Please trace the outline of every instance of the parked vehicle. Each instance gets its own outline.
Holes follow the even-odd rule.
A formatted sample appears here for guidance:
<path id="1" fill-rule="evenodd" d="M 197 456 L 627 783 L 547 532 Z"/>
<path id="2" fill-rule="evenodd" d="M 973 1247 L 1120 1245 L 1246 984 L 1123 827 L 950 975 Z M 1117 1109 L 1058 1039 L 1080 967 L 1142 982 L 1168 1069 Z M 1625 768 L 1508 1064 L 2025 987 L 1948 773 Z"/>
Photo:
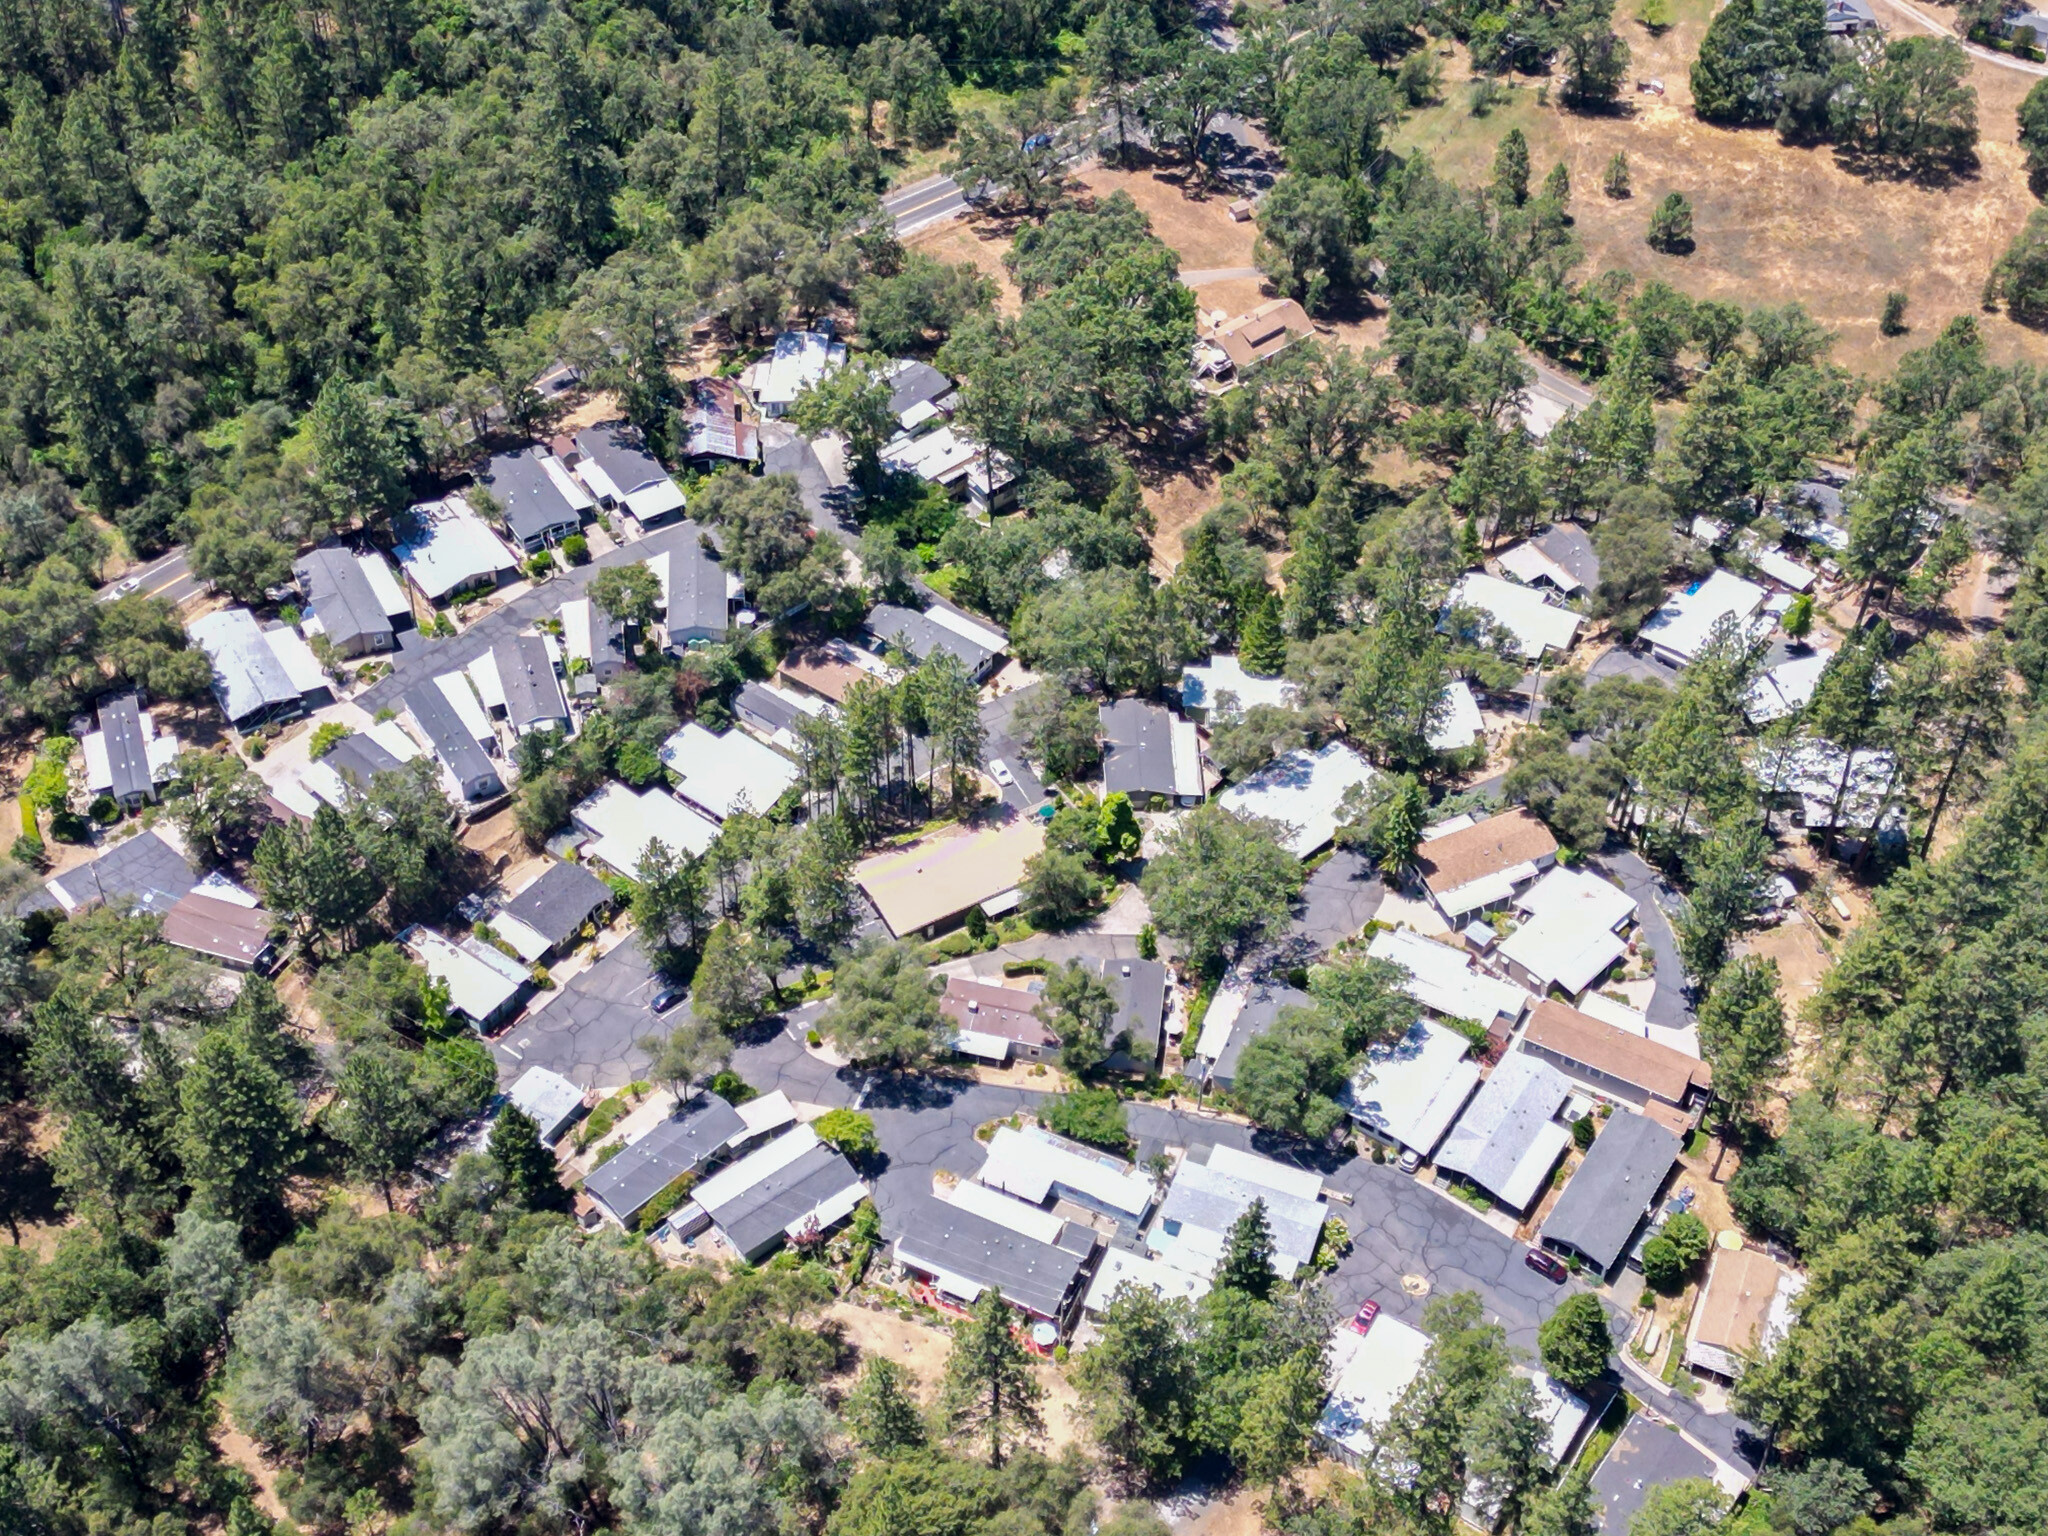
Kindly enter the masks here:
<path id="1" fill-rule="evenodd" d="M 665 987 L 656 993 L 650 1004 L 651 1011 L 658 1015 L 665 1013 L 684 1000 L 687 995 L 687 989 L 680 987 Z"/>
<path id="2" fill-rule="evenodd" d="M 1002 759 L 993 759 L 988 764 L 990 776 L 1001 787 L 1008 788 L 1015 784 L 1014 774 Z"/>
<path id="3" fill-rule="evenodd" d="M 1349 1323 L 1350 1329 L 1361 1335 L 1366 1335 L 1380 1311 L 1380 1304 L 1373 1300 L 1367 1300 L 1358 1310 Z"/>
<path id="4" fill-rule="evenodd" d="M 1397 1165 L 1401 1174 L 1412 1175 L 1418 1171 L 1422 1161 L 1421 1155 L 1416 1149 L 1406 1148 L 1400 1155 Z"/>
<path id="5" fill-rule="evenodd" d="M 1563 1283 L 1568 1277 L 1569 1271 L 1565 1263 L 1555 1256 L 1541 1249 L 1530 1248 L 1525 1255 L 1525 1263 L 1533 1270 L 1556 1283 Z"/>

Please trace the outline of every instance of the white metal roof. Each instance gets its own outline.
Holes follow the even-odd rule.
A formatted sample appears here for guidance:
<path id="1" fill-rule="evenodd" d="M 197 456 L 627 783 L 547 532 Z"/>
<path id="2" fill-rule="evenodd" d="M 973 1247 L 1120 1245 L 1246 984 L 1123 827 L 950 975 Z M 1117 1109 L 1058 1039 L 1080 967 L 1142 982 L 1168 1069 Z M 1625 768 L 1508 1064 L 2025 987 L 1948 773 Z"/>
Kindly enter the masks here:
<path id="1" fill-rule="evenodd" d="M 433 680 L 436 687 L 447 700 L 463 726 L 480 743 L 487 745 L 496 741 L 496 735 L 466 674 L 461 671 L 438 676 Z"/>
<path id="2" fill-rule="evenodd" d="M 508 706 L 502 679 L 497 663 L 495 650 L 482 652 L 468 664 L 465 670 L 479 697 L 487 709 L 503 710 Z"/>
<path id="3" fill-rule="evenodd" d="M 660 789 L 636 792 L 621 783 L 611 782 L 576 807 L 571 816 L 596 840 L 585 851 L 619 873 L 637 879 L 641 861 L 651 843 L 658 840 L 676 853 L 702 854 L 718 834 L 718 825 Z"/>
<path id="4" fill-rule="evenodd" d="M 980 1183 L 962 1181 L 954 1186 L 944 1197 L 955 1206 L 1040 1242 L 1053 1244 L 1057 1242 L 1067 1224 L 1063 1218 Z"/>
<path id="5" fill-rule="evenodd" d="M 416 925 L 400 936 L 400 943 L 411 950 L 430 976 L 449 985 L 451 1007 L 473 1021 L 489 1020 L 532 979 L 517 963 L 491 947 L 473 940 L 460 944 L 431 929 Z"/>
<path id="6" fill-rule="evenodd" d="M 1153 1185 L 1150 1177 L 1117 1159 L 1083 1153 L 1044 1133 L 1000 1126 L 988 1146 L 988 1155 L 977 1177 L 982 1183 L 1036 1205 L 1043 1203 L 1057 1183 L 1081 1192 L 1110 1209 L 1140 1218 L 1153 1201 Z"/>
<path id="7" fill-rule="evenodd" d="M 1297 1200 L 1311 1202 L 1320 1199 L 1323 1183 L 1322 1175 L 1314 1170 L 1298 1168 L 1226 1145 L 1218 1145 L 1212 1149 L 1207 1165 L 1211 1170 L 1255 1184 Z"/>
<path id="8" fill-rule="evenodd" d="M 1497 557 L 1501 567 L 1523 582 L 1533 585 L 1537 580 L 1546 580 L 1568 595 L 1581 590 L 1583 583 L 1533 541 L 1525 541 L 1509 547 Z"/>
<path id="9" fill-rule="evenodd" d="M 1328 1210 L 1320 1198 L 1302 1195 L 1299 1183 L 1289 1187 L 1271 1181 L 1268 1160 L 1237 1154 L 1249 1164 L 1218 1157 L 1235 1149 L 1212 1147 L 1207 1165 L 1188 1159 L 1181 1163 L 1145 1239 L 1150 1250 L 1163 1261 L 1193 1273 L 1209 1275 L 1226 1248 L 1233 1225 L 1255 1202 L 1263 1204 L 1273 1243 L 1273 1264 L 1282 1278 L 1289 1278 L 1312 1257 Z"/>
<path id="10" fill-rule="evenodd" d="M 1767 595 L 1764 589 L 1719 567 L 1705 579 L 1672 596 L 1643 626 L 1642 636 L 1653 648 L 1683 662 L 1690 662 L 1705 646 L 1718 623 L 1725 617 L 1747 626 L 1763 607 Z"/>
<path id="11" fill-rule="evenodd" d="M 387 617 L 394 618 L 411 614 L 411 606 L 389 564 L 382 555 L 374 552 L 357 555 L 357 562 L 376 600 Z"/>
<path id="12" fill-rule="evenodd" d="M 395 548 L 401 567 L 429 599 L 435 601 L 472 582 L 517 567 L 518 559 L 511 549 L 457 494 L 438 501 L 418 504 L 411 508 L 413 536 Z"/>
<path id="13" fill-rule="evenodd" d="M 1375 1437 L 1385 1426 L 1402 1394 L 1421 1372 L 1430 1342 L 1427 1334 L 1382 1312 L 1362 1337 L 1345 1323 L 1335 1331 L 1329 1353 L 1331 1390 L 1318 1426 L 1319 1436 L 1362 1460 L 1371 1455 Z"/>
<path id="14" fill-rule="evenodd" d="M 1427 1156 L 1432 1153 L 1479 1083 L 1478 1066 L 1467 1059 L 1467 1044 L 1461 1036 L 1428 1020 L 1418 1019 L 1401 1040 L 1371 1047 L 1362 1066 L 1347 1086 L 1347 1106 L 1352 1116 L 1382 1136 Z"/>
<path id="15" fill-rule="evenodd" d="M 744 1125 L 744 1130 L 736 1135 L 734 1140 L 751 1138 L 795 1124 L 796 1116 L 794 1108 L 784 1091 L 779 1089 L 733 1106 Z"/>
<path id="16" fill-rule="evenodd" d="M 1083 1302 L 1084 1311 L 1097 1316 L 1106 1311 L 1120 1287 L 1126 1284 L 1149 1290 L 1165 1299 L 1179 1297 L 1192 1302 L 1199 1301 L 1212 1287 L 1207 1275 L 1194 1274 L 1148 1255 L 1117 1248 L 1105 1249 Z"/>
<path id="17" fill-rule="evenodd" d="M 1557 985 L 1576 997 L 1623 954 L 1626 946 L 1615 930 L 1635 915 L 1638 904 L 1625 891 L 1586 871 L 1556 867 L 1518 896 L 1516 906 L 1526 914 L 1526 921 L 1501 944 L 1499 952 L 1547 985 Z"/>
<path id="18" fill-rule="evenodd" d="M 549 453 L 538 461 L 547 477 L 571 508 L 580 513 L 594 510 L 595 503 L 588 490 L 571 473 L 559 457 Z"/>
<path id="19" fill-rule="evenodd" d="M 625 506 L 635 517 L 643 522 L 682 509 L 685 504 L 685 497 L 679 486 L 671 479 L 665 478 L 649 485 L 635 489 L 624 497 Z"/>
<path id="20" fill-rule="evenodd" d="M 551 1143 L 582 1106 L 583 1092 L 575 1083 L 550 1069 L 534 1066 L 526 1069 L 513 1085 L 508 1095 L 510 1103 L 535 1120 L 541 1140 Z"/>
<path id="21" fill-rule="evenodd" d="M 200 616 L 186 626 L 191 642 L 208 655 L 213 667 L 215 692 L 229 721 L 239 720 L 267 708 L 296 701 L 306 691 L 287 668 L 278 648 L 247 608 L 231 608 Z M 303 647 L 304 643 L 295 634 L 291 637 Z M 312 669 L 318 678 L 316 661 Z"/>
<path id="22" fill-rule="evenodd" d="M 1409 977 L 1401 989 L 1418 1003 L 1440 1015 L 1489 1025 L 1500 1015 L 1516 1021 L 1530 1001 L 1524 989 L 1474 970 L 1463 952 L 1407 929 L 1384 929 L 1374 935 L 1367 950 L 1370 958 L 1388 961 L 1403 968 Z"/>
<path id="23" fill-rule="evenodd" d="M 660 760 L 680 777 L 678 792 L 695 805 L 722 821 L 743 807 L 765 814 L 801 777 L 796 763 L 743 731 L 732 729 L 716 735 L 692 720 L 670 736 L 660 749 Z"/>
<path id="24" fill-rule="evenodd" d="M 1815 692 L 1819 679 L 1832 657 L 1832 652 L 1822 652 L 1792 657 L 1760 673 L 1746 699 L 1747 714 L 1753 723 L 1764 724 L 1783 718 L 1806 706 Z"/>
<path id="25" fill-rule="evenodd" d="M 1181 688 L 1183 707 L 1191 709 L 1213 709 L 1219 695 L 1226 692 L 1232 695 L 1241 709 L 1248 710 L 1257 705 L 1289 706 L 1299 694 L 1296 685 L 1284 678 L 1258 676 L 1247 673 L 1236 655 L 1212 654 L 1208 663 L 1184 667 Z"/>
<path id="26" fill-rule="evenodd" d="M 1193 722 L 1176 718 L 1171 722 L 1169 736 L 1175 793 L 1178 798 L 1199 798 L 1205 793 L 1206 785 L 1202 769 L 1199 734 Z"/>
<path id="27" fill-rule="evenodd" d="M 776 337 L 771 357 L 765 360 L 765 369 L 757 373 L 756 396 L 763 406 L 773 405 L 786 406 L 793 402 L 806 385 L 820 381 L 846 360 L 846 346 L 822 332 L 783 332 Z"/>
<path id="28" fill-rule="evenodd" d="M 1582 621 L 1578 615 L 1548 602 L 1536 589 L 1480 572 L 1467 572 L 1451 592 L 1450 604 L 1484 611 L 1514 638 L 1518 654 L 1526 660 L 1539 661 L 1547 651 L 1563 652 L 1570 649 Z"/>
<path id="29" fill-rule="evenodd" d="M 1748 558 L 1764 575 L 1795 592 L 1806 592 L 1812 587 L 1816 579 L 1816 574 L 1779 549 L 1771 547 L 1759 547 L 1748 551 Z"/>
<path id="30" fill-rule="evenodd" d="M 1377 773 L 1361 754 L 1343 742 L 1332 741 L 1318 750 L 1298 749 L 1285 754 L 1245 780 L 1222 791 L 1217 800 L 1228 809 L 1241 814 L 1265 817 L 1285 824 L 1293 830 L 1284 845 L 1299 858 L 1306 858 L 1333 839 L 1337 824 L 1339 806 L 1349 788 L 1369 785 Z"/>
<path id="31" fill-rule="evenodd" d="M 924 612 L 928 621 L 995 652 L 1002 652 L 1008 648 L 1009 640 L 1003 633 L 940 603 L 935 603 Z"/>
<path id="32" fill-rule="evenodd" d="M 1443 696 L 1448 705 L 1443 719 L 1431 732 L 1427 744 L 1436 751 L 1455 751 L 1471 746 L 1478 738 L 1483 728 L 1480 709 L 1468 683 L 1462 679 L 1454 679 L 1446 688 Z"/>

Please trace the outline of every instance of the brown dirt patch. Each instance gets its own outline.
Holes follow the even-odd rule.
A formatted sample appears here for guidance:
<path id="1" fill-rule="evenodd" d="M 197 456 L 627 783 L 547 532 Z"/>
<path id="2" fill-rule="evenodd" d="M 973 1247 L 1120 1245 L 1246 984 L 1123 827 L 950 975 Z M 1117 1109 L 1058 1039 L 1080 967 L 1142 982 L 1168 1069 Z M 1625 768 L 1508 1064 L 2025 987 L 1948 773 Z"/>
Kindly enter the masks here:
<path id="1" fill-rule="evenodd" d="M 1226 320 L 1246 313 L 1272 296 L 1260 278 L 1233 278 L 1197 285 L 1194 289 L 1199 309 L 1205 319 L 1219 314 Z"/>
<path id="2" fill-rule="evenodd" d="M 1183 269 L 1198 270 L 1251 266 L 1256 230 L 1254 222 L 1237 223 L 1227 212 L 1235 193 L 1215 192 L 1204 198 L 1190 198 L 1168 174 L 1149 170 L 1121 171 L 1097 166 L 1075 180 L 1084 195 L 1106 196 L 1115 191 L 1125 191 L 1150 220 L 1154 233 L 1180 255 Z"/>
<path id="3" fill-rule="evenodd" d="M 998 283 L 998 311 L 1012 317 L 1021 311 L 1021 295 L 1001 260 L 1012 244 L 1010 227 L 988 222 L 956 219 L 937 224 L 911 235 L 903 242 L 906 247 L 920 251 L 946 264 L 969 264 Z"/>
<path id="4" fill-rule="evenodd" d="M 1143 501 L 1154 519 L 1155 531 L 1151 541 L 1154 570 L 1168 577 L 1182 558 L 1185 534 L 1220 500 L 1219 477 L 1205 465 L 1197 464 L 1143 489 Z"/>
<path id="5" fill-rule="evenodd" d="M 464 847 L 481 856 L 495 872 L 506 873 L 534 858 L 516 824 L 516 808 L 508 804 L 504 809 L 469 825 L 463 832 L 461 840 Z"/>
<path id="6" fill-rule="evenodd" d="M 276 1490 L 278 1469 L 264 1457 L 259 1447 L 236 1427 L 231 1416 L 224 1406 L 220 1411 L 220 1422 L 213 1436 L 213 1443 L 224 1460 L 248 1474 L 257 1486 L 254 1502 L 261 1511 L 272 1519 L 283 1522 L 291 1529 L 301 1529 L 290 1521 L 287 1511 Z"/>
<path id="7" fill-rule="evenodd" d="M 2004 362 L 2048 355 L 2039 335 L 1978 309 L 1983 278 L 2034 206 L 2016 137 L 2016 111 L 2034 78 L 1976 60 L 1970 77 L 1978 92 L 1981 166 L 1946 186 L 1854 174 L 1828 146 L 1787 147 L 1769 129 L 1731 130 L 1702 123 L 1691 114 L 1688 69 L 1712 12 L 1712 0 L 1678 0 L 1676 25 L 1656 39 L 1631 22 L 1620 27 L 1634 54 L 1633 76 L 1661 78 L 1665 96 L 1631 95 L 1615 116 L 1588 118 L 1537 104 L 1535 88 L 1521 87 L 1484 120 L 1468 115 L 1463 54 L 1447 61 L 1447 100 L 1403 125 L 1396 147 L 1426 149 L 1447 177 L 1468 185 L 1487 180 L 1495 145 L 1509 127 L 1521 126 L 1529 139 L 1535 178 L 1561 158 L 1571 173 L 1577 232 L 1587 252 L 1581 278 L 1616 268 L 1665 280 L 1695 296 L 1742 304 L 1797 298 L 1840 336 L 1834 357 L 1852 370 L 1875 376 L 1889 372 L 1903 352 L 1925 345 L 1952 316 L 1976 313 L 1994 360 Z M 1698 249 L 1686 257 L 1660 256 L 1642 238 L 1652 206 L 1669 191 L 1682 191 L 1693 204 Z M 1880 338 L 1876 324 L 1885 295 L 1895 288 L 1910 294 L 1908 335 Z M 1629 156 L 1634 197 L 1612 201 L 1599 192 L 1604 166 L 1617 149 Z M 1875 0 L 1894 36 L 1921 35 L 1921 29 L 1887 0 Z"/>
<path id="8" fill-rule="evenodd" d="M 596 424 L 617 419 L 624 414 L 616 396 L 610 392 L 597 391 L 582 399 L 560 418 L 555 428 L 556 433 L 572 433 Z"/>

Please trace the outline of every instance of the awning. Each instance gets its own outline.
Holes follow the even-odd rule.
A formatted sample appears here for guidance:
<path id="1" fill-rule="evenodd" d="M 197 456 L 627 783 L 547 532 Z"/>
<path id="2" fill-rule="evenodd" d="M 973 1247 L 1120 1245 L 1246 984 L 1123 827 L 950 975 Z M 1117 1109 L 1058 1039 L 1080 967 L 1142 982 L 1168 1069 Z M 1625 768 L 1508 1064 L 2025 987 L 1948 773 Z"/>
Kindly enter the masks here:
<path id="1" fill-rule="evenodd" d="M 975 1031 L 960 1031 L 953 1042 L 954 1049 L 962 1054 L 999 1063 L 1006 1062 L 1013 1042 L 1006 1038 Z"/>

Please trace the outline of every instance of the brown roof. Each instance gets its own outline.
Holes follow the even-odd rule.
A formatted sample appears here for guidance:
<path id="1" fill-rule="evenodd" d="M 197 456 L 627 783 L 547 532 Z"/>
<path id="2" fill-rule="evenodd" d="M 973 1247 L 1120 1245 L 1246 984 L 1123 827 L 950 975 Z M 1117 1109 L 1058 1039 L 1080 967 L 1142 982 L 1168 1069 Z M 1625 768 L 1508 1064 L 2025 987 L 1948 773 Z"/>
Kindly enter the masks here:
<path id="1" fill-rule="evenodd" d="M 1312 335 L 1312 325 L 1299 303 L 1291 299 L 1278 299 L 1264 302 L 1248 313 L 1224 322 L 1217 330 L 1214 339 L 1238 369 L 1242 369 L 1270 358 L 1286 348 L 1295 338 Z"/>
<path id="2" fill-rule="evenodd" d="M 1422 842 L 1414 860 L 1423 880 L 1431 891 L 1441 896 L 1473 882 L 1556 853 L 1559 846 L 1547 827 L 1526 809 L 1516 808 L 1452 833 Z"/>
<path id="3" fill-rule="evenodd" d="M 1029 1046 L 1057 1046 L 1059 1037 L 1035 1016 L 1040 999 L 1034 994 L 990 984 L 969 981 L 956 977 L 949 979 L 947 989 L 938 1002 L 941 1010 L 962 1029 L 991 1035 Z"/>
<path id="4" fill-rule="evenodd" d="M 1682 1138 L 1689 1136 L 1695 1127 L 1697 1112 L 1689 1113 L 1661 1100 L 1653 1099 L 1641 1107 L 1640 1112 L 1646 1117 L 1670 1130 Z"/>
<path id="5" fill-rule="evenodd" d="M 1564 1059 L 1594 1068 L 1609 1078 L 1640 1088 L 1674 1104 L 1683 1103 L 1691 1087 L 1711 1084 L 1711 1070 L 1707 1064 L 1670 1047 L 1633 1034 L 1552 999 L 1544 999 L 1532 1010 L 1524 1035 L 1526 1042 Z"/>
<path id="6" fill-rule="evenodd" d="M 277 926 L 277 919 L 265 909 L 245 907 L 193 891 L 182 897 L 165 913 L 162 932 L 165 942 L 237 965 L 254 966 L 271 945 L 271 933 Z"/>
<path id="7" fill-rule="evenodd" d="M 1693 1342 L 1739 1354 L 1753 1353 L 1760 1342 L 1783 1271 L 1768 1254 L 1747 1247 L 1739 1250 L 1717 1249 L 1693 1325 Z"/>
<path id="8" fill-rule="evenodd" d="M 853 684 L 873 675 L 853 664 L 836 659 L 823 649 L 810 648 L 789 653 L 780 664 L 779 675 L 787 681 L 836 703 L 842 703 Z"/>

